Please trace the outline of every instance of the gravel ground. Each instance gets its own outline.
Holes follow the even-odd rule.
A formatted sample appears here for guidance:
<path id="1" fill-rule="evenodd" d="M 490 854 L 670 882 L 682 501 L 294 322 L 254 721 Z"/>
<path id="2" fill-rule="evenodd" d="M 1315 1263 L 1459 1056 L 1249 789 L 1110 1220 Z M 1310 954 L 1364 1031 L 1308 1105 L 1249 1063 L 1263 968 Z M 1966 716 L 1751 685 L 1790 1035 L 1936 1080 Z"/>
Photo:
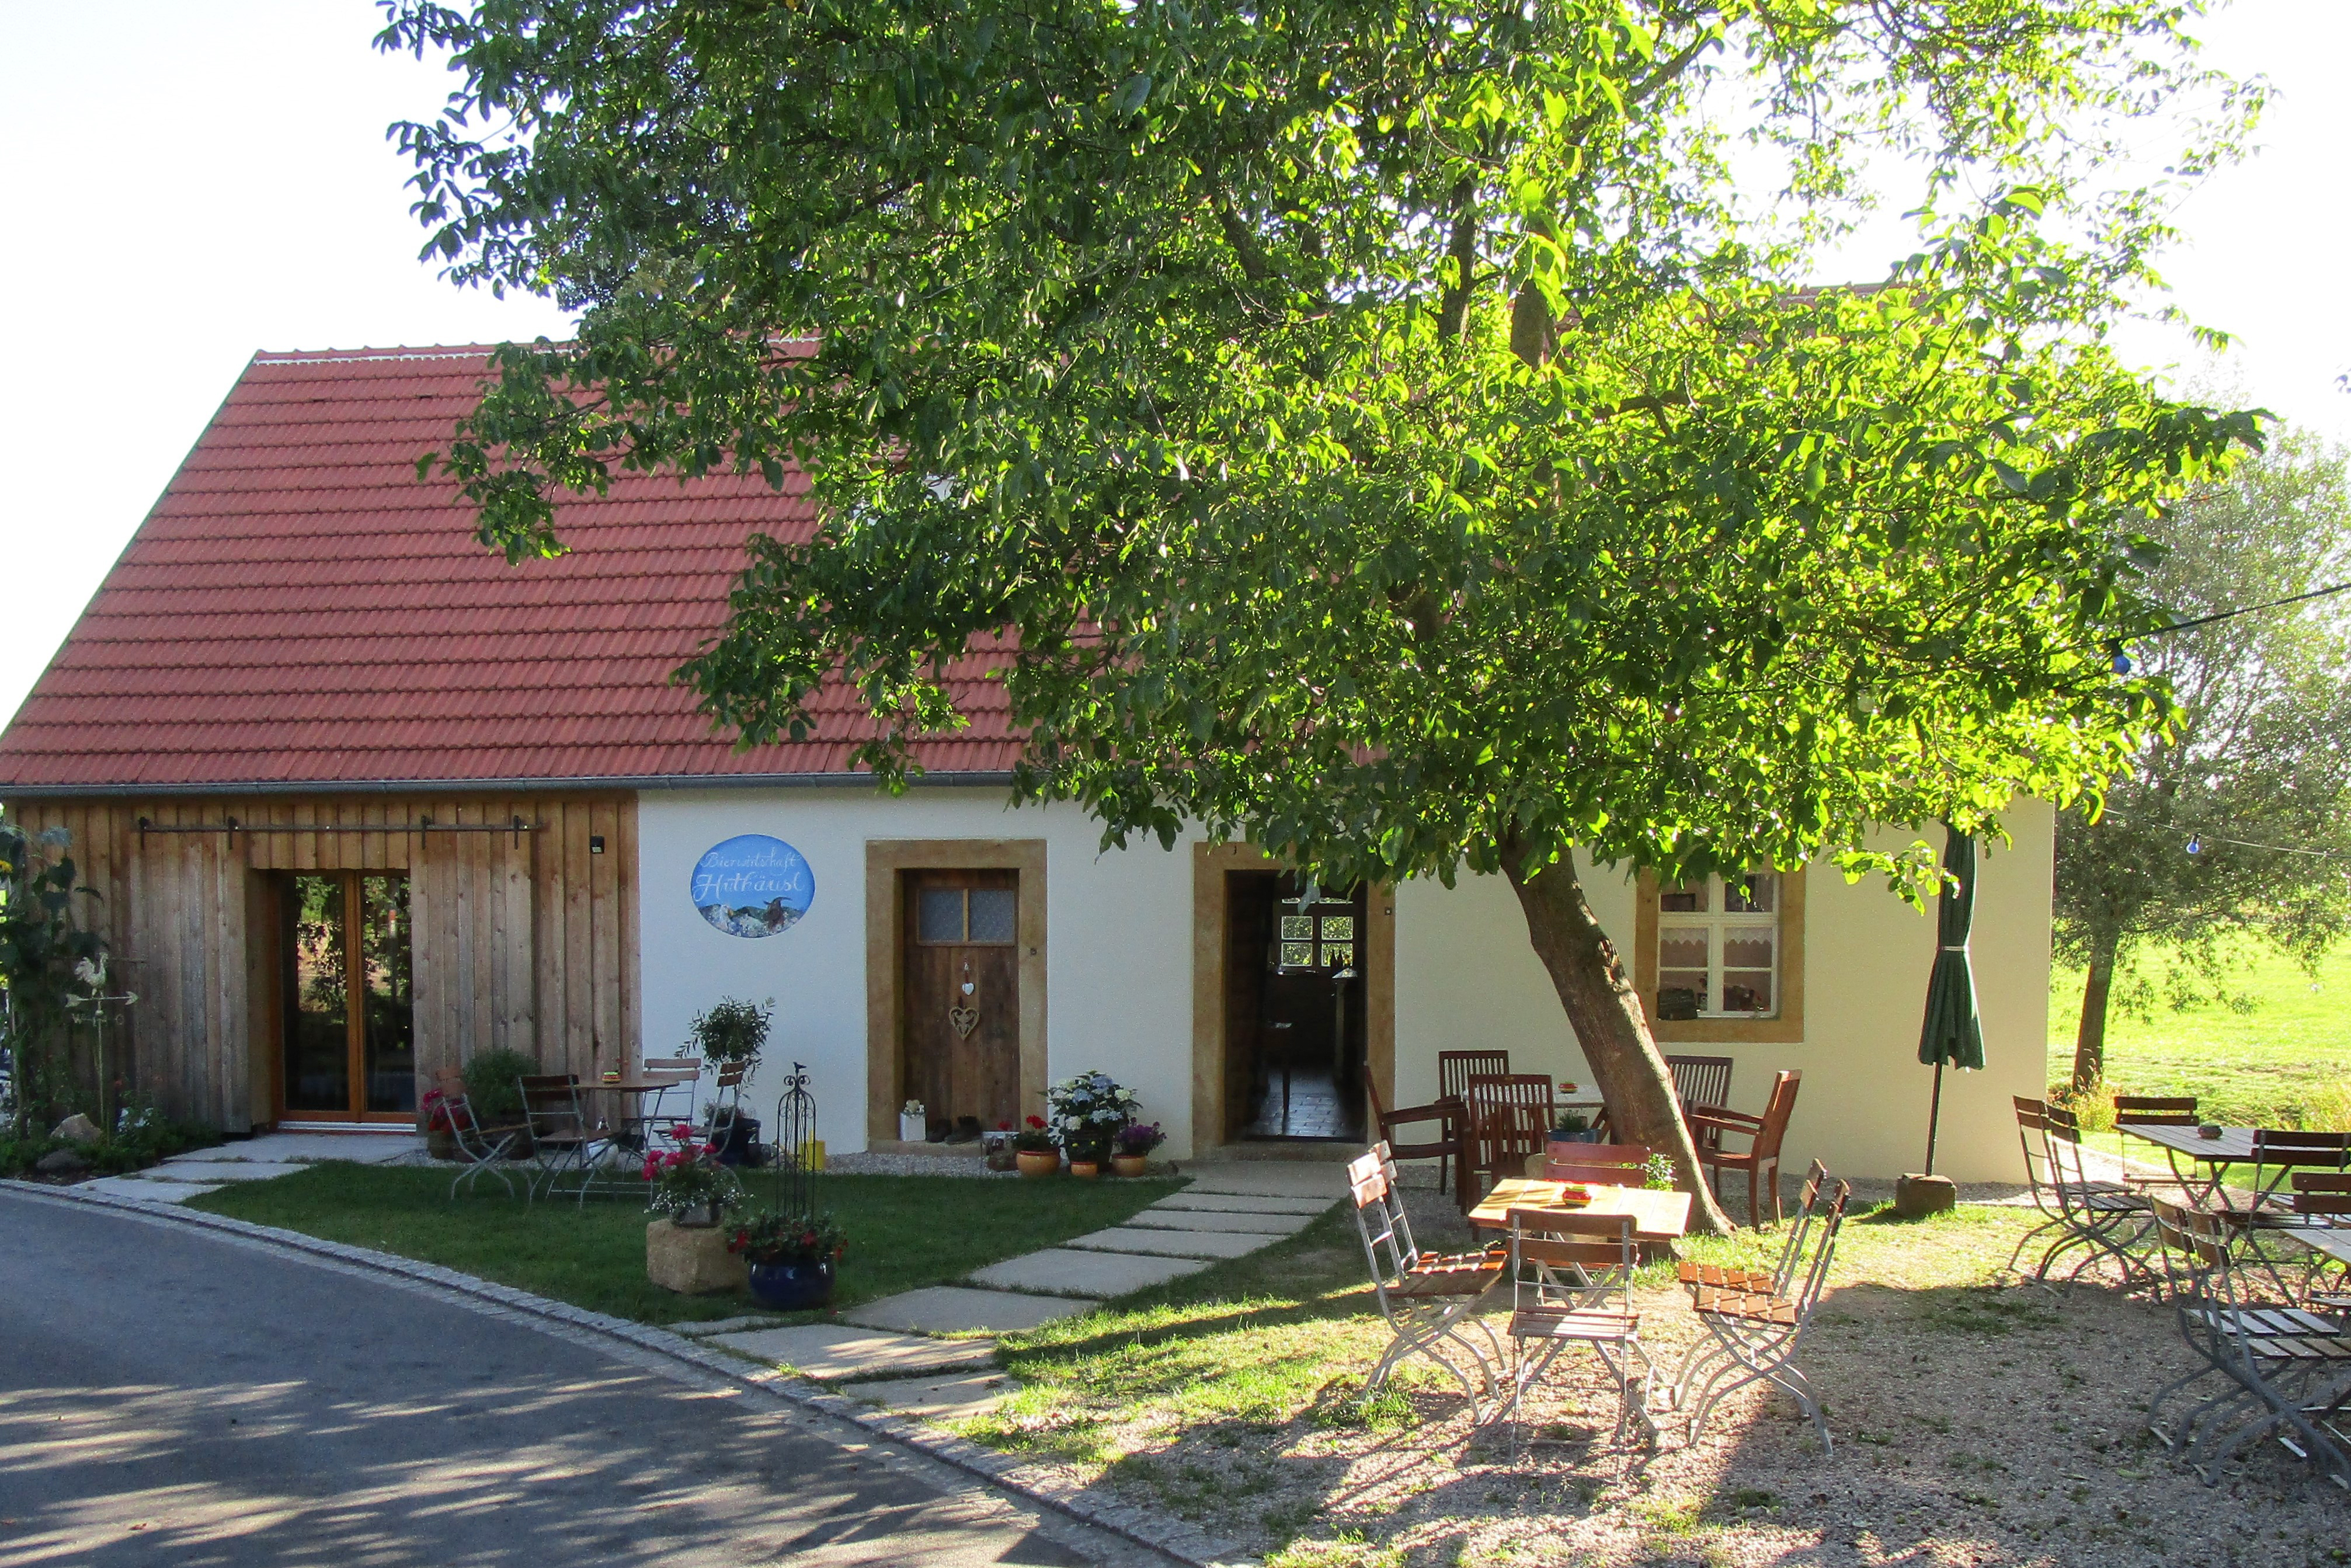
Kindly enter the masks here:
<path id="1" fill-rule="evenodd" d="M 1803 1356 L 1837 1439 L 1833 1459 L 1787 1397 L 1757 1390 L 1725 1400 L 1694 1446 L 1671 1426 L 1656 1446 L 1608 1447 L 1615 1396 L 1592 1355 L 1563 1354 L 1521 1431 L 1535 1441 L 1513 1458 L 1506 1426 L 1475 1427 L 1457 1384 L 1422 1371 L 1366 1425 L 1351 1406 L 1383 1338 L 1375 1322 L 1343 1328 L 1352 1369 L 1286 1423 L 1201 1419 L 1154 1429 L 1147 1415 L 1117 1443 L 1130 1456 L 1101 1479 L 1128 1499 L 1180 1513 L 1287 1568 L 1501 1563 L 1752 1565 L 2203 1565 L 2261 1568 L 2351 1564 L 2351 1500 L 2270 1445 L 2240 1456 L 2217 1488 L 2205 1488 L 2144 1430 L 2147 1394 L 2191 1364 L 2168 1309 L 2091 1285 L 2064 1291 L 1852 1281 L 1831 1290 Z M 1697 1332 L 1681 1291 L 1640 1292 L 1644 1339 L 1668 1369 Z M 1432 1196 L 1414 1205 L 1426 1245 L 1447 1245 L 1449 1204 Z"/>

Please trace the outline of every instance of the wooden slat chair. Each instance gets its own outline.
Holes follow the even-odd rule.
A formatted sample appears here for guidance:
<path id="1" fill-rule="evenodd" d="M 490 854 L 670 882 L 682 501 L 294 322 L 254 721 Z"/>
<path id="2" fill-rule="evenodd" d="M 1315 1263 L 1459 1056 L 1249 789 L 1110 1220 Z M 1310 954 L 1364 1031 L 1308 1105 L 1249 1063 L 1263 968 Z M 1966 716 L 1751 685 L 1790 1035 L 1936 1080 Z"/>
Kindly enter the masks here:
<path id="1" fill-rule="evenodd" d="M 1631 1280 L 1637 1259 L 1634 1220 L 1628 1216 L 1595 1216 L 1562 1210 L 1512 1207 L 1506 1214 L 1514 1308 L 1508 1330 L 1517 1351 L 1506 1413 L 1512 1425 L 1512 1454 L 1518 1448 L 1523 1395 L 1571 1345 L 1591 1348 L 1617 1383 L 1619 1409 L 1611 1441 L 1622 1443 L 1629 1419 L 1636 1413 L 1647 1426 L 1649 1393 L 1657 1369 L 1639 1337 L 1640 1320 L 1630 1301 Z M 1639 1394 L 1633 1391 L 1635 1368 L 1639 1372 Z"/>
<path id="2" fill-rule="evenodd" d="M 1626 1144 L 1551 1145 L 1552 1149 L 1565 1152 L 1552 1154 L 1544 1160 L 1543 1179 L 1639 1187 L 1646 1185 L 1646 1164 L 1653 1152 L 1646 1145 Z"/>
<path id="3" fill-rule="evenodd" d="M 1379 1311 L 1391 1330 L 1391 1342 L 1367 1380 L 1362 1398 L 1366 1404 L 1379 1391 L 1395 1367 L 1410 1354 L 1421 1354 L 1457 1377 L 1473 1404 L 1495 1392 L 1495 1369 L 1501 1360 L 1500 1343 L 1473 1313 L 1479 1301 L 1504 1274 L 1503 1260 L 1484 1252 L 1446 1257 L 1421 1253 L 1415 1243 L 1401 1197 L 1377 1148 L 1350 1163 L 1346 1176 Z M 1465 1317 L 1477 1325 L 1492 1349 L 1492 1358 L 1459 1331 Z M 1446 1354 L 1439 1342 L 1450 1343 L 1478 1369 L 1474 1385 L 1468 1371 Z"/>
<path id="4" fill-rule="evenodd" d="M 580 1098 L 579 1082 L 573 1074 L 520 1076 L 518 1082 L 532 1145 L 532 1173 L 528 1179 L 528 1197 L 553 1193 L 567 1177 L 576 1177 L 580 1203 L 597 1184 L 598 1161 L 610 1146 L 610 1141 L 600 1135 Z"/>
<path id="5" fill-rule="evenodd" d="M 1469 1178 L 1458 1186 L 1460 1207 L 1466 1214 L 1499 1180 L 1528 1176 L 1530 1160 L 1542 1156 L 1556 1116 L 1554 1082 L 1547 1074 L 1472 1075 L 1468 1083 L 1468 1138 L 1471 1147 Z"/>
<path id="6" fill-rule="evenodd" d="M 1437 1053 L 1440 1098 L 1458 1101 L 1466 1106 L 1468 1101 L 1468 1082 L 1472 1076 L 1506 1076 L 1511 1072 L 1508 1051 L 1448 1051 Z"/>
<path id="7" fill-rule="evenodd" d="M 2143 1125 L 2199 1125 L 2198 1101 L 2196 1097 L 2116 1096 L 2115 1102 L 2116 1126 Z"/>
<path id="8" fill-rule="evenodd" d="M 1760 1197 L 1767 1188 L 1773 1200 L 1772 1219 L 1776 1225 L 1782 1218 L 1779 1172 L 1782 1146 L 1801 1085 L 1802 1071 L 1790 1070 L 1778 1072 L 1761 1117 L 1726 1109 L 1685 1109 L 1685 1119 L 1693 1134 L 1698 1160 L 1707 1169 L 1719 1200 L 1722 1171 L 1744 1171 L 1748 1176 L 1750 1225 L 1761 1225 Z M 1748 1141 L 1743 1152 L 1732 1152 L 1722 1140 L 1736 1136 Z"/>
<path id="9" fill-rule="evenodd" d="M 2061 1217 L 2064 1233 L 2046 1255 L 2033 1278 L 2044 1284 L 2054 1260 L 2078 1245 L 2085 1252 L 2065 1277 L 2069 1282 L 2104 1259 L 2116 1263 L 2125 1290 L 2160 1287 L 2161 1273 L 2143 1253 L 2153 1239 L 2152 1200 L 2147 1194 L 2126 1185 L 2089 1175 L 2078 1118 L 2064 1106 L 2044 1105 L 2040 1117 L 2050 1176 L 2050 1191 Z"/>
<path id="10" fill-rule="evenodd" d="M 1734 1058 L 1712 1056 L 1667 1055 L 1664 1059 L 1671 1075 L 1677 1102 L 1686 1113 L 1691 1109 L 1721 1110 L 1729 1107 Z M 1704 1139 L 1719 1143 L 1719 1131 L 1704 1129 Z"/>
<path id="11" fill-rule="evenodd" d="M 1401 1107 L 1392 1112 L 1384 1108 L 1371 1067 L 1366 1063 L 1362 1077 L 1377 1141 L 1390 1150 L 1390 1161 L 1437 1159 L 1440 1194 L 1447 1190 L 1448 1167 L 1458 1168 L 1462 1157 L 1462 1127 L 1467 1119 L 1467 1108 L 1461 1102 L 1442 1100 L 1426 1105 Z M 1437 1138 L 1406 1143 L 1396 1138 L 1397 1130 L 1433 1124 L 1437 1124 Z"/>
<path id="12" fill-rule="evenodd" d="M 509 1197 L 515 1194 L 511 1180 L 504 1166 L 520 1134 L 518 1128 L 485 1128 L 475 1113 L 469 1098 L 461 1089 L 454 1092 L 444 1089 L 443 1102 L 456 1148 L 468 1166 L 452 1180 L 449 1197 L 454 1201 L 461 1186 L 470 1192 L 480 1176 L 486 1172 L 496 1176 Z"/>
<path id="13" fill-rule="evenodd" d="M 1838 1181 L 1813 1189 L 1806 1205 L 1807 1224 L 1782 1265 L 1784 1288 L 1771 1291 L 1693 1284 L 1693 1312 L 1706 1336 L 1690 1348 L 1677 1370 L 1668 1391 L 1672 1408 L 1687 1416 L 1688 1441 L 1696 1442 L 1711 1410 L 1723 1397 L 1757 1382 L 1767 1382 L 1792 1396 L 1815 1427 L 1826 1452 L 1834 1456 L 1833 1440 L 1817 1398 L 1796 1357 L 1823 1293 L 1850 1194 L 1849 1183 Z"/>
<path id="14" fill-rule="evenodd" d="M 1810 1164 L 1792 1222 L 1789 1225 L 1777 1265 L 1770 1270 L 1742 1269 L 1684 1260 L 1677 1265 L 1679 1282 L 1692 1290 L 1694 1305 L 1700 1291 L 1760 1292 L 1787 1295 L 1808 1233 L 1823 1205 L 1829 1172 L 1818 1159 Z"/>
<path id="15" fill-rule="evenodd" d="M 2167 1285 L 2183 1338 L 2202 1364 L 2158 1390 L 2147 1404 L 2149 1431 L 2178 1451 L 2209 1485 L 2218 1485 L 2222 1464 L 2249 1440 L 2269 1436 L 2339 1483 L 2351 1489 L 2351 1450 L 2341 1442 L 2339 1429 L 2351 1385 L 2351 1334 L 2341 1317 L 2262 1303 L 2245 1290 L 2232 1260 L 2232 1240 L 2240 1230 L 2228 1213 L 2195 1210 L 2160 1198 L 2153 1200 L 2153 1226 Z M 2222 1386 L 2180 1416 L 2166 1414 L 2173 1398 L 2217 1376 Z"/>
<path id="16" fill-rule="evenodd" d="M 2295 1173 L 2292 1176 L 2294 1212 L 2298 1225 L 2333 1228 L 2351 1228 L 2351 1173 Z M 2305 1306 L 2335 1311 L 2351 1311 L 2351 1263 L 2342 1263 L 2327 1253 L 2312 1247 L 2306 1258 L 2303 1296 Z M 2331 1284 L 2321 1285 L 2330 1269 L 2338 1270 Z"/>

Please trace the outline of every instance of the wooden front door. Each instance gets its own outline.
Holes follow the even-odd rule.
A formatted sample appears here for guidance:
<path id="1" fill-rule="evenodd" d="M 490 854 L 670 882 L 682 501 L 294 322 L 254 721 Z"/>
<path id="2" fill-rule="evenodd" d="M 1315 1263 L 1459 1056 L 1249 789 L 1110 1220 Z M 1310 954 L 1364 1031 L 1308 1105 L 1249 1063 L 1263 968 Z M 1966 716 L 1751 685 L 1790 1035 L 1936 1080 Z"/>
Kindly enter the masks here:
<path id="1" fill-rule="evenodd" d="M 904 985 L 903 1099 L 922 1101 L 934 1135 L 963 1124 L 988 1130 L 1019 1117 L 1019 872 L 1008 870 L 916 871 L 905 873 L 904 907 L 906 933 Z"/>

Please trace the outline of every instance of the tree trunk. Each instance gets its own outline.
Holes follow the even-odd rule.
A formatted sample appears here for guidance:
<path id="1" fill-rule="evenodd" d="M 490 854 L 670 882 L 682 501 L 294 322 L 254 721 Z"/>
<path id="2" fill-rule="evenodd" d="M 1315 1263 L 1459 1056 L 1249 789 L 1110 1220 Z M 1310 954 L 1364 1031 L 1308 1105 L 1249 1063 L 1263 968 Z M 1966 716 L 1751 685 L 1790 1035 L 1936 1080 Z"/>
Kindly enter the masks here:
<path id="1" fill-rule="evenodd" d="M 2081 1014 L 2078 1023 L 2072 1083 L 2076 1092 L 2089 1090 L 2104 1080 L 2105 1030 L 2112 981 L 2118 953 L 2119 933 L 2101 928 L 2093 933 Z"/>
<path id="2" fill-rule="evenodd" d="M 1533 946 L 1547 970 L 1608 1106 L 1612 1129 L 1623 1141 L 1637 1143 L 1672 1157 L 1680 1188 L 1692 1194 L 1691 1232 L 1723 1235 L 1734 1228 L 1709 1190 L 1697 1159 L 1693 1140 L 1677 1107 L 1668 1070 L 1651 1036 L 1644 1009 L 1614 946 L 1591 910 L 1568 853 L 1531 875 L 1521 867 L 1526 850 L 1512 837 L 1501 845 L 1504 866 L 1520 902 Z"/>

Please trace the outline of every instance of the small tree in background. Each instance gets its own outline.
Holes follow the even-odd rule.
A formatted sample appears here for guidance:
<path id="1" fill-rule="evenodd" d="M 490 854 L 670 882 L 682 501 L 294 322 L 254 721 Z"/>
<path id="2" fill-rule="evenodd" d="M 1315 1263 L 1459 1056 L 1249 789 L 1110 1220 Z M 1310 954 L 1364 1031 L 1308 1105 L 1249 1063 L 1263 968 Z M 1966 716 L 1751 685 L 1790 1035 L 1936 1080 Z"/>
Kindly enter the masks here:
<path id="1" fill-rule="evenodd" d="M 73 899 L 98 897 L 91 888 L 76 886 L 76 864 L 66 852 L 70 840 L 62 828 L 30 836 L 15 821 L 0 821 L 0 986 L 6 993 L 6 1039 L 16 1079 L 15 1125 L 9 1130 L 19 1134 L 64 1106 L 69 1096 L 70 1003 L 103 992 L 105 946 L 102 939 L 74 918 Z"/>
<path id="2" fill-rule="evenodd" d="M 2116 1007 L 2148 1008 L 2158 988 L 2137 961 L 2150 947 L 2174 955 L 2164 988 L 2174 1001 L 2227 991 L 2226 939 L 2252 933 L 2311 967 L 2343 931 L 2351 908 L 2351 630 L 2343 599 L 2314 599 L 2138 641 L 2129 650 L 2171 686 L 2179 706 L 2173 727 L 2147 740 L 2097 806 L 2085 805 L 2060 816 L 2055 906 L 2059 956 L 2085 970 L 2072 1079 L 2078 1091 L 2104 1081 L 2107 1021 Z M 2201 486 L 2151 530 L 2169 552 L 2146 585 L 2182 622 L 2290 597 L 2351 579 L 2351 505 L 2345 450 L 2294 432 L 2222 482 Z"/>

